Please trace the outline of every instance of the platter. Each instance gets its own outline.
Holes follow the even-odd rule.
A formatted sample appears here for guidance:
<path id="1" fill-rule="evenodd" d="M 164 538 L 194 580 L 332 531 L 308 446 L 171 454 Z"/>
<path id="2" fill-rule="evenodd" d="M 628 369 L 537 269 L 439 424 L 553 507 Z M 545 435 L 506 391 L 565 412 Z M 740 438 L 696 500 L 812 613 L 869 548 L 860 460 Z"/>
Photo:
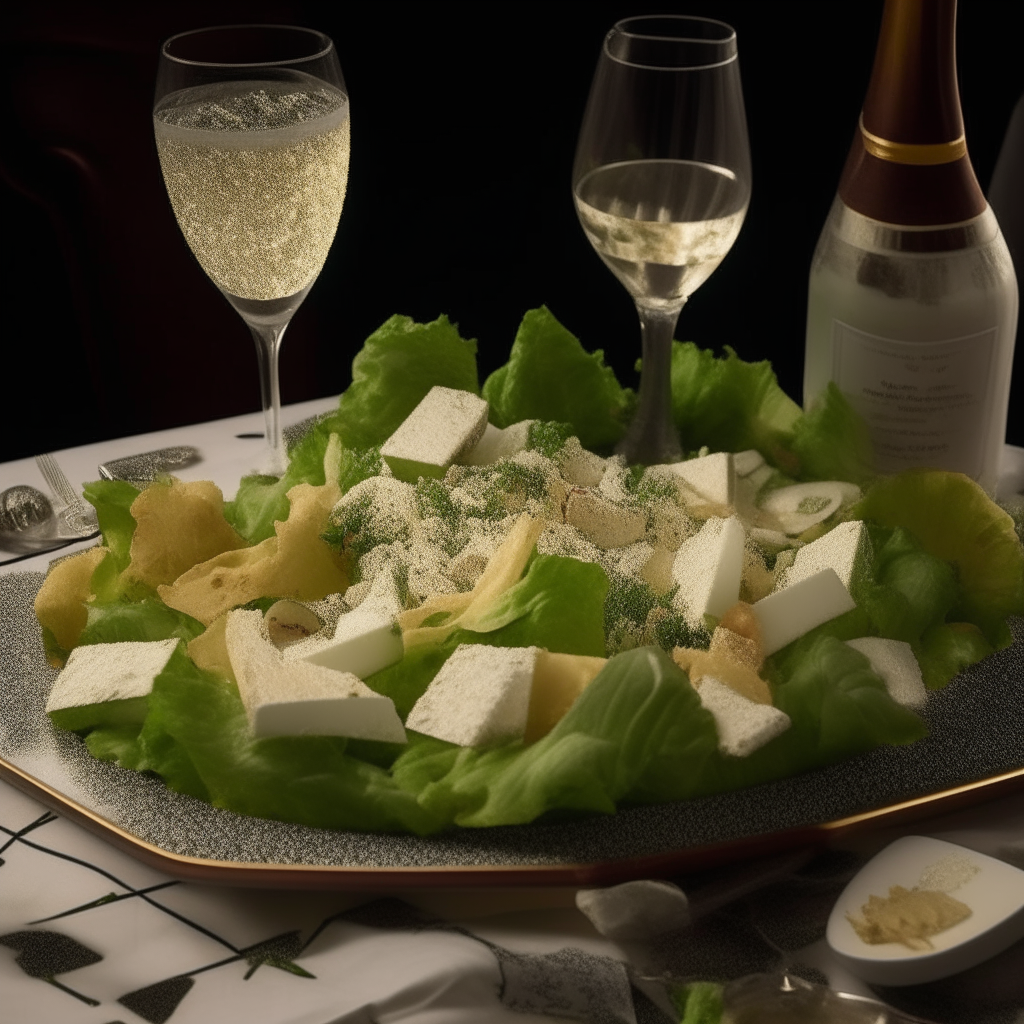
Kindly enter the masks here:
<path id="1" fill-rule="evenodd" d="M 94 760 L 78 737 L 53 728 L 42 709 L 57 672 L 47 666 L 31 602 L 44 577 L 39 573 L 16 573 L 0 577 L 0 777 L 147 863 L 177 877 L 226 884 L 288 888 L 384 889 L 513 885 L 606 885 L 640 877 L 662 877 L 802 846 L 823 845 L 854 832 L 910 820 L 999 796 L 1024 784 L 1024 620 L 1010 620 L 1016 643 L 958 676 L 946 689 L 932 694 L 923 713 L 931 735 L 911 746 L 882 748 L 815 772 L 731 793 L 681 803 L 625 808 L 613 815 L 484 829 L 458 829 L 427 838 L 318 829 L 247 817 L 171 792 L 156 778 Z"/>

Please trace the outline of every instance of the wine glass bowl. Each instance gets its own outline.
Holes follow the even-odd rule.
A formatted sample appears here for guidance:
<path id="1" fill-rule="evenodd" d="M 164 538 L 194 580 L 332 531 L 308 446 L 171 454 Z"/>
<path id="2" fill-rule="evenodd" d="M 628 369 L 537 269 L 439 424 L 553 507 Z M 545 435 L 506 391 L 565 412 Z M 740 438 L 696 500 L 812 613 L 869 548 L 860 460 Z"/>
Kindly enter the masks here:
<path id="1" fill-rule="evenodd" d="M 172 37 L 162 47 L 154 108 L 154 131 L 163 178 L 179 226 L 199 264 L 249 326 L 257 346 L 268 449 L 267 472 L 283 473 L 285 460 L 281 439 L 278 353 L 285 329 L 322 269 L 335 234 L 345 196 L 350 147 L 348 98 L 333 42 L 319 31 L 288 26 L 242 25 L 195 30 Z"/>
<path id="2" fill-rule="evenodd" d="M 672 337 L 680 310 L 690 295 L 711 275 L 734 243 L 744 220 L 750 197 L 750 157 L 734 30 L 720 21 L 683 16 L 644 16 L 618 22 L 605 38 L 581 129 L 573 171 L 573 196 L 580 222 L 595 251 L 634 299 L 642 327 L 642 366 L 638 412 L 617 450 L 631 462 L 647 464 L 676 461 L 683 451 L 671 417 L 670 373 Z"/>

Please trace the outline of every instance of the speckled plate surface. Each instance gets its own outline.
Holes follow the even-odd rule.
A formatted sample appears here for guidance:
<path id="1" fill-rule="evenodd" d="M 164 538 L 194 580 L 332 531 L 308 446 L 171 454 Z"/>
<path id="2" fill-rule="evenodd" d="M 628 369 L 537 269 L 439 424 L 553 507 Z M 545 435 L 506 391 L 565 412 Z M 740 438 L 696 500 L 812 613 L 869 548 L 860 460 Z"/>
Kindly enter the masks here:
<path id="1" fill-rule="evenodd" d="M 924 714 L 932 735 L 910 747 L 883 748 L 816 772 L 733 793 L 688 802 L 636 808 L 568 823 L 451 831 L 431 838 L 324 830 L 247 817 L 171 792 L 156 778 L 94 760 L 78 737 L 53 728 L 42 710 L 56 673 L 46 665 L 31 602 L 43 578 L 38 572 L 0 576 L 0 776 L 148 863 L 176 876 L 238 885 L 307 888 L 402 888 L 511 885 L 607 885 L 634 877 L 656 877 L 802 845 L 826 843 L 831 837 L 994 797 L 1024 784 L 1024 624 L 1013 622 L 1016 644 L 959 676 L 947 689 L 932 696 Z"/>

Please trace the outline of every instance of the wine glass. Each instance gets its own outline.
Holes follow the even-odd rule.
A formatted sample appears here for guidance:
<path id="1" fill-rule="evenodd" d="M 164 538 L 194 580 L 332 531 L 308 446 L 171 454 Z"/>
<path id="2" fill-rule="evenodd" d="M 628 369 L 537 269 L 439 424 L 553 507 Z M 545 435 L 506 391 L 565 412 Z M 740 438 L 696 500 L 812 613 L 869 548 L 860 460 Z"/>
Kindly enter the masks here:
<path id="1" fill-rule="evenodd" d="M 162 47 L 154 105 L 154 129 L 162 174 L 178 224 L 200 265 L 251 329 L 257 347 L 268 453 L 262 471 L 279 476 L 287 464 L 281 437 L 278 356 L 285 329 L 320 272 L 333 239 L 345 197 L 350 149 L 349 102 L 334 45 L 325 34 L 305 28 L 269 25 L 242 25 L 207 28 L 183 33 L 168 39 Z"/>
<path id="2" fill-rule="evenodd" d="M 583 229 L 599 256 L 635 299 L 642 335 L 642 365 L 637 414 L 616 450 L 631 463 L 652 464 L 678 461 L 681 456 L 680 438 L 671 418 L 671 343 L 679 314 L 688 297 L 709 277 L 735 242 L 748 208 L 751 185 L 750 156 L 734 29 L 720 21 L 686 16 L 642 16 L 619 21 L 605 37 L 581 129 L 572 174 L 574 201 Z"/>

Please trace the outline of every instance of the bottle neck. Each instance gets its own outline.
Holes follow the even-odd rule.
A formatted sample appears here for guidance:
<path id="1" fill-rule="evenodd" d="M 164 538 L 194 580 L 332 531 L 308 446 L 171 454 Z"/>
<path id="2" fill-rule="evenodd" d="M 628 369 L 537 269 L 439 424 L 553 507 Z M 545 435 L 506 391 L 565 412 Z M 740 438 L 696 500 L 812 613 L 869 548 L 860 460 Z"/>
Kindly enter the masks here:
<path id="1" fill-rule="evenodd" d="M 924 226 L 963 222 L 982 213 L 987 205 L 967 155 L 957 84 L 955 56 L 956 0 L 886 0 L 875 61 L 860 121 L 839 186 L 840 197 L 852 209 L 875 220 L 892 224 Z"/>

